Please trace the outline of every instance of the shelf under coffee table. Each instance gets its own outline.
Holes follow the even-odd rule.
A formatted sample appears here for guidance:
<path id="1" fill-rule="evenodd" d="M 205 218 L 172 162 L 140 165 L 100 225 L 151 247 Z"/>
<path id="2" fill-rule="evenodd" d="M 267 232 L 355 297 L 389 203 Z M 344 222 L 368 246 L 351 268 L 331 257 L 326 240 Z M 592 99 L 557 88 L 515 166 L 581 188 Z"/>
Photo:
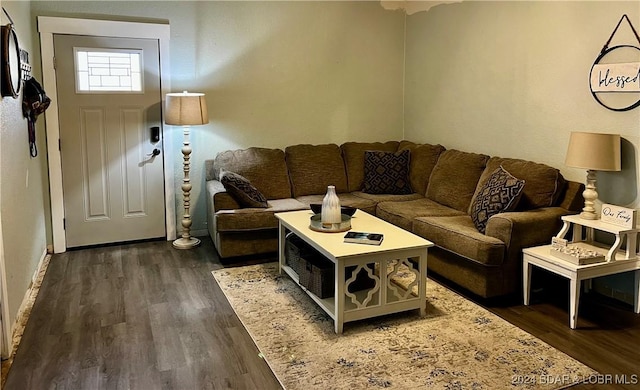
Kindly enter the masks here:
<path id="1" fill-rule="evenodd" d="M 310 218 L 313 214 L 310 210 L 276 213 L 279 223 L 279 270 L 289 275 L 299 285 L 298 274 L 285 262 L 285 238 L 288 231 L 292 232 L 334 263 L 334 297 L 322 299 L 301 286 L 314 301 L 334 320 L 336 333 L 342 333 L 344 323 L 408 310 L 418 309 L 421 316 L 426 315 L 427 252 L 433 243 L 360 210 L 355 213 L 351 221 L 353 231 L 381 233 L 385 236 L 381 246 L 342 242 L 345 233 L 331 233 L 314 231 L 309 228 Z M 350 292 L 349 287 L 355 280 L 356 276 L 365 274 L 375 281 L 373 288 Z M 411 281 L 406 290 L 391 280 L 400 274 L 414 273 L 408 277 Z M 411 292 L 413 286 L 417 286 L 417 295 Z M 351 270 L 349 275 L 345 275 L 347 267 Z M 371 264 L 376 264 L 372 269 Z M 418 266 L 416 270 L 414 264 Z"/>

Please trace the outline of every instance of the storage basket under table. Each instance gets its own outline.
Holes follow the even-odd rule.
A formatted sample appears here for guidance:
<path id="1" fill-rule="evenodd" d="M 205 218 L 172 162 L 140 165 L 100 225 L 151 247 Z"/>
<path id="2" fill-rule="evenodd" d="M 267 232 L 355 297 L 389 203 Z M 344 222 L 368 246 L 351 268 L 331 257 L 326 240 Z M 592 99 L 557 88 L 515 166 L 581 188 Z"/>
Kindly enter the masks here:
<path id="1" fill-rule="evenodd" d="M 285 263 L 294 270 L 298 276 L 300 284 L 314 294 L 323 299 L 334 296 L 335 282 L 334 284 L 335 267 L 334 263 L 327 259 L 319 252 L 291 232 L 287 234 L 285 244 Z M 348 286 L 350 291 L 366 290 L 374 287 L 375 281 L 368 276 L 363 270 L 357 276 L 355 281 Z M 356 266 L 346 267 L 345 277 L 350 277 Z M 374 264 L 369 264 L 368 267 L 374 267 Z"/>
<path id="2" fill-rule="evenodd" d="M 334 296 L 334 264 L 330 261 L 321 256 L 304 258 L 304 264 L 299 275 L 299 281 L 301 285 L 317 296 L 323 299 Z"/>

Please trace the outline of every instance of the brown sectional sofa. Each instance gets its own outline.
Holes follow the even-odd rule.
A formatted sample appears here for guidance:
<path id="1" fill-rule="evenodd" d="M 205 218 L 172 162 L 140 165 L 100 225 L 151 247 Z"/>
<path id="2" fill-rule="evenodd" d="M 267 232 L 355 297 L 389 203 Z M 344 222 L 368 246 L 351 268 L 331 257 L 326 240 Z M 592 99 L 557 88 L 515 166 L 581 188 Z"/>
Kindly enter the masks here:
<path id="1" fill-rule="evenodd" d="M 208 229 L 219 255 L 224 258 L 277 251 L 277 212 L 308 209 L 310 203 L 321 203 L 328 185 L 334 185 L 343 205 L 353 206 L 428 239 L 436 244 L 429 252 L 428 269 L 483 297 L 499 296 L 517 291 L 521 281 L 521 249 L 547 242 L 560 229 L 560 216 L 580 211 L 582 200 L 583 184 L 565 181 L 557 169 L 529 161 L 496 157 L 456 150 L 447 150 L 441 145 L 419 144 L 408 141 L 391 141 L 383 143 L 348 142 L 341 145 L 295 145 L 280 149 L 253 148 L 221 152 L 212 160 L 206 160 L 206 178 Z M 400 151 L 410 149 L 409 181 L 414 192 L 408 195 L 370 194 L 362 191 L 364 178 L 364 155 L 366 150 Z M 500 213 L 489 218 L 485 233 L 480 233 L 472 221 L 470 207 L 478 189 L 486 182 L 493 171 L 501 166 L 525 183 L 522 196 L 515 211 Z M 242 208 L 218 180 L 221 168 L 242 175 L 267 198 L 269 208 Z"/>

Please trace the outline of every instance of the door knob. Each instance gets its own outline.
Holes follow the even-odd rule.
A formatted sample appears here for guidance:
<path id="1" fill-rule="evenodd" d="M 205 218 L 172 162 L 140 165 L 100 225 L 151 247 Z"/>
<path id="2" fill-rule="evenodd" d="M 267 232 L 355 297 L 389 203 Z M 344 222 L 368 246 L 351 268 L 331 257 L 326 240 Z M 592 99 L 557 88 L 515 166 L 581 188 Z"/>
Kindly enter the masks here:
<path id="1" fill-rule="evenodd" d="M 153 153 L 147 154 L 147 156 L 152 157 L 158 156 L 161 152 L 159 149 L 155 148 L 152 152 Z"/>

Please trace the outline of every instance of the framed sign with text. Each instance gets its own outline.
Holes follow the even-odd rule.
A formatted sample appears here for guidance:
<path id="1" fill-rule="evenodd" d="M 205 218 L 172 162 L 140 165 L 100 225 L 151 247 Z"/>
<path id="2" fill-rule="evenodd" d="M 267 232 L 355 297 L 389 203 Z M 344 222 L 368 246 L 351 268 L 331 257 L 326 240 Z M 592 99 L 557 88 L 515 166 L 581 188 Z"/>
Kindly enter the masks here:
<path id="1" fill-rule="evenodd" d="M 627 111 L 640 106 L 640 47 L 633 45 L 621 45 L 609 47 L 611 41 L 623 21 L 627 21 L 633 33 L 640 44 L 640 37 L 626 14 L 624 14 L 620 20 L 592 66 L 590 74 L 590 89 L 595 100 L 603 106 L 614 111 Z"/>
<path id="2" fill-rule="evenodd" d="M 640 92 L 640 62 L 635 63 L 603 64 L 594 64 L 591 74 L 591 87 L 593 92 Z"/>
<path id="3" fill-rule="evenodd" d="M 628 208 L 621 207 L 609 204 L 603 204 L 601 214 L 601 221 L 604 222 L 630 229 L 635 229 L 637 222 L 637 210 Z"/>

